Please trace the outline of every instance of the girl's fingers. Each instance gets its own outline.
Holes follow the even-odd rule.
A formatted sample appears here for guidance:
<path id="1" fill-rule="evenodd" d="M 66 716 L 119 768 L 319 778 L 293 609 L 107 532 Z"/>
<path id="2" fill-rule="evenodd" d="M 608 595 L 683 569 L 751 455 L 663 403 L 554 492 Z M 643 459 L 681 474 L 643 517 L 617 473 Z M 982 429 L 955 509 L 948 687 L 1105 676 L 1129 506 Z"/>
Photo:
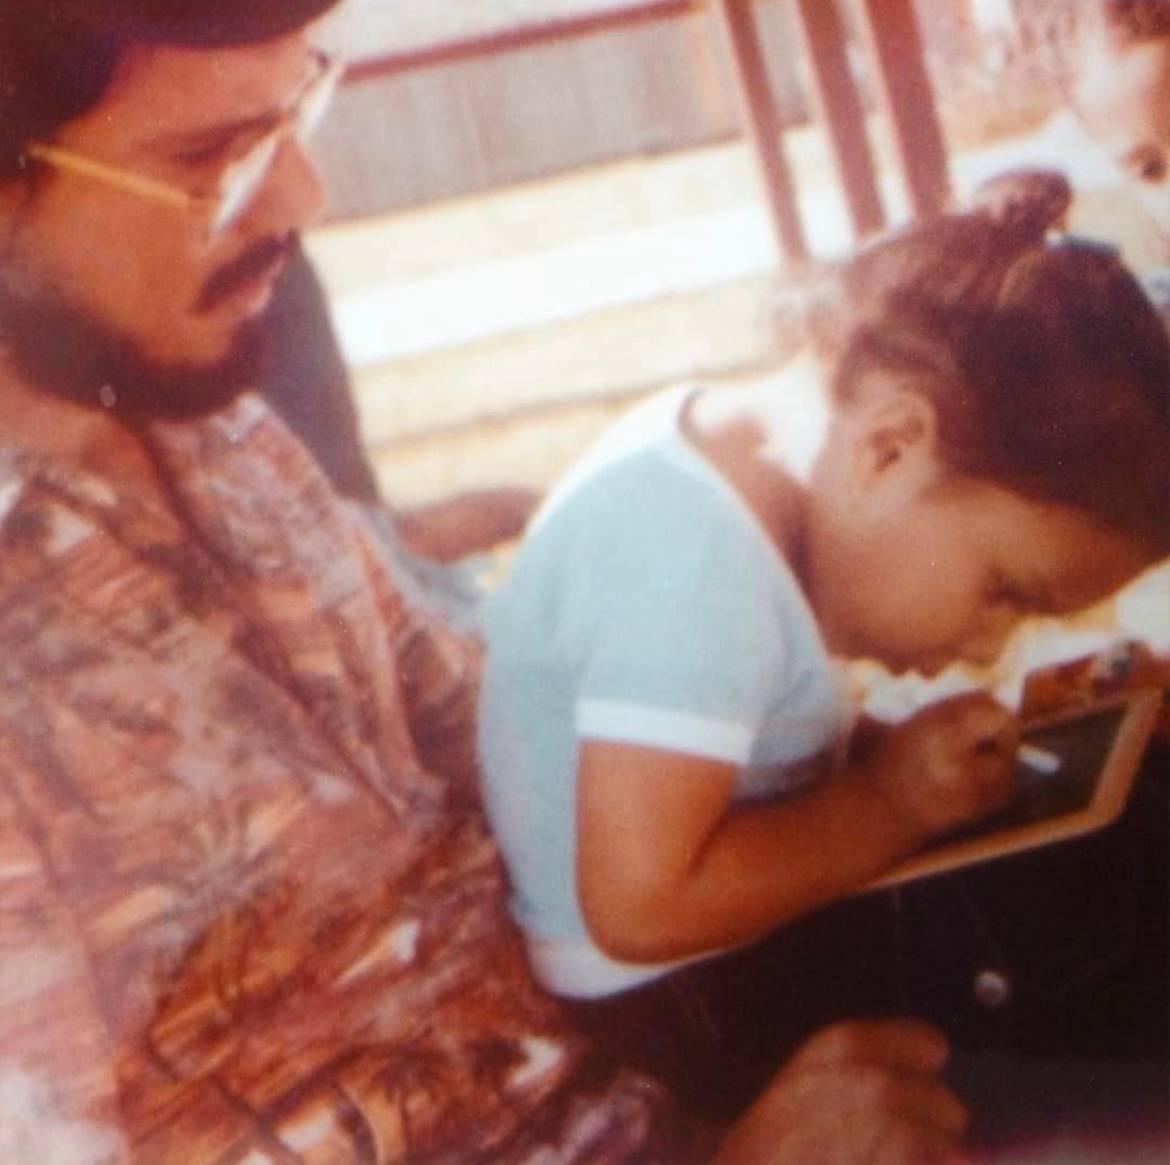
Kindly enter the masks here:
<path id="1" fill-rule="evenodd" d="M 969 702 L 962 709 L 962 727 L 968 738 L 977 745 L 990 744 L 1010 744 L 1018 732 L 1018 719 L 1011 711 L 987 695 L 980 694 L 966 698 Z"/>

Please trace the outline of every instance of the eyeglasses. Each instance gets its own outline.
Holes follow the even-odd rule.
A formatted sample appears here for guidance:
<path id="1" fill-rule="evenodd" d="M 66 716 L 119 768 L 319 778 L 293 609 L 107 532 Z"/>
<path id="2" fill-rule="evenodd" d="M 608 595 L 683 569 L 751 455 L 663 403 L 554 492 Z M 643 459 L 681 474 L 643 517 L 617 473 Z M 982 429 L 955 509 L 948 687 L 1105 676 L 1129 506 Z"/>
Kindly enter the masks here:
<path id="1" fill-rule="evenodd" d="M 344 70 L 344 62 L 318 52 L 316 59 L 317 70 L 293 105 L 278 123 L 221 172 L 212 192 L 195 194 L 169 183 L 106 164 L 70 150 L 40 142 L 28 144 L 25 151 L 28 157 L 62 171 L 79 175 L 151 200 L 207 215 L 209 237 L 216 237 L 231 227 L 254 200 L 266 181 L 283 142 L 290 136 L 305 145 L 324 117 Z"/>

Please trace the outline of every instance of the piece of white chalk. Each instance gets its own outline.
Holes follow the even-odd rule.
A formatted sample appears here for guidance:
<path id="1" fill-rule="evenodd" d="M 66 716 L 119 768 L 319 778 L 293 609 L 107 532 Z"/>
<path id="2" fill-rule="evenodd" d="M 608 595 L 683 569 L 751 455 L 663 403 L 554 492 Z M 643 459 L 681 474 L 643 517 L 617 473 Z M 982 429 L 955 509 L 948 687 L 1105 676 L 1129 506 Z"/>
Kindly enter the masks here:
<path id="1" fill-rule="evenodd" d="M 1017 752 L 1017 759 L 1026 766 L 1044 775 L 1053 775 L 1063 767 L 1063 760 L 1057 753 L 1033 744 L 1025 743 L 1019 745 Z"/>

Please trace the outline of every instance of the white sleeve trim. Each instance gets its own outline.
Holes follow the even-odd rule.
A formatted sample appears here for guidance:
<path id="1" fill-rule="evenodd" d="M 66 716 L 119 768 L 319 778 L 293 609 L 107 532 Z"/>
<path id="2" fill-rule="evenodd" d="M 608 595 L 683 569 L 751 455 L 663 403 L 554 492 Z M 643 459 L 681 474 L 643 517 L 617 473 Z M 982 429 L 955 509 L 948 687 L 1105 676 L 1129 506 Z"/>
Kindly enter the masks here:
<path id="1" fill-rule="evenodd" d="M 544 939 L 525 934 L 525 939 L 531 967 L 538 981 L 552 993 L 576 999 L 594 999 L 608 996 L 662 977 L 678 967 L 720 953 L 713 950 L 687 959 L 656 963 L 627 963 L 612 959 L 599 949 L 587 938 Z"/>
<path id="2" fill-rule="evenodd" d="M 649 746 L 710 758 L 741 766 L 749 760 L 756 733 L 752 726 L 740 722 L 724 720 L 693 713 L 623 702 L 598 699 L 580 699 L 576 707 L 576 727 L 578 736 Z"/>

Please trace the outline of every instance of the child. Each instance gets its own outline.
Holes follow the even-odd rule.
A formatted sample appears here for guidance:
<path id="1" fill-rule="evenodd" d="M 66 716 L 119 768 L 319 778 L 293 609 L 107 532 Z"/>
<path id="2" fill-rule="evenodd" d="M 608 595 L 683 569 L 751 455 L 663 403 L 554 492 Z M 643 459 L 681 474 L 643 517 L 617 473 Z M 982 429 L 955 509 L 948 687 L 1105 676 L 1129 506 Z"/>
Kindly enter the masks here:
<path id="1" fill-rule="evenodd" d="M 1040 48 L 1053 50 L 1058 81 L 1071 108 L 1091 135 L 1113 159 L 1161 233 L 1164 262 L 1170 262 L 1170 0 L 1032 0 L 1028 10 L 1033 37 Z"/>
<path id="2" fill-rule="evenodd" d="M 974 695 L 932 707 L 826 774 L 847 726 L 828 655 L 871 656 L 893 667 L 933 671 L 955 657 L 989 663 L 1024 615 L 1072 611 L 1099 598 L 1168 551 L 1170 528 L 1170 354 L 1162 327 L 1140 289 L 1107 248 L 1047 241 L 1034 215 L 1005 224 L 976 213 L 944 217 L 872 245 L 843 270 L 833 311 L 821 310 L 816 331 L 837 356 L 815 457 L 801 459 L 785 440 L 796 424 L 791 401 L 768 387 L 665 393 L 619 424 L 549 500 L 489 611 L 481 738 L 488 811 L 511 869 L 515 907 L 538 977 L 624 1055 L 668 1074 L 692 1102 L 713 1085 L 695 1035 L 718 1006 L 708 977 L 698 998 L 688 964 L 755 941 L 777 926 L 857 888 L 926 841 L 1002 804 L 1011 794 L 1017 726 L 992 700 Z"/>

